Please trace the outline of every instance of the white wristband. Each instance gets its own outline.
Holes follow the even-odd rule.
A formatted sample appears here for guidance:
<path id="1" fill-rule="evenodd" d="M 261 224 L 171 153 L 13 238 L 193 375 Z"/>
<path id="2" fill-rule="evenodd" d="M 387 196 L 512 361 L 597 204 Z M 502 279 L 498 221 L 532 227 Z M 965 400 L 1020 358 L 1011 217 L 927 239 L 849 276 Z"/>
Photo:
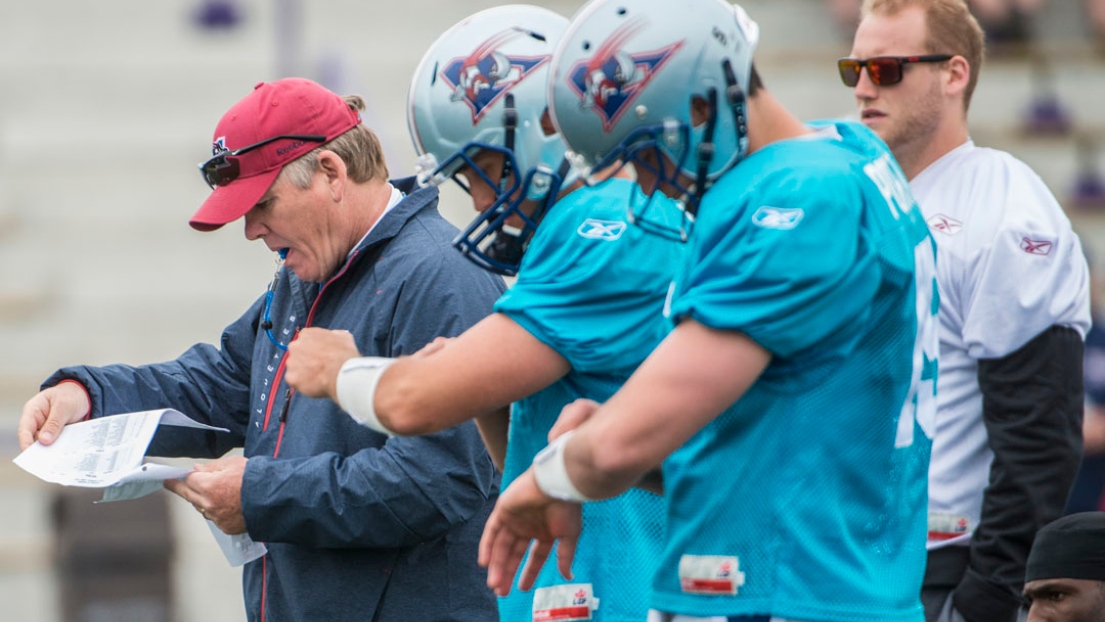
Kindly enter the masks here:
<path id="1" fill-rule="evenodd" d="M 362 357 L 348 360 L 342 366 L 336 382 L 338 402 L 342 409 L 362 425 L 389 436 L 394 436 L 393 432 L 389 430 L 379 421 L 374 408 L 374 397 L 379 380 L 384 371 L 397 360 L 384 357 Z"/>
<path id="2" fill-rule="evenodd" d="M 560 500 L 580 503 L 594 500 L 583 495 L 572 483 L 567 473 L 564 453 L 564 449 L 574 430 L 563 434 L 537 454 L 533 461 L 532 466 L 538 488 L 548 496 Z"/>

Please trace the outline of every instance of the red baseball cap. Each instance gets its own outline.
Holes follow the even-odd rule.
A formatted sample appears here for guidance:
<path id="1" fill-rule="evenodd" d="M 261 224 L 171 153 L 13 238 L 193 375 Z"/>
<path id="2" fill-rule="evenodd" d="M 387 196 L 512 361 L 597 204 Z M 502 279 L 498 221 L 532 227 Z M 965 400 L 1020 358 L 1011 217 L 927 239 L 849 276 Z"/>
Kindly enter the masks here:
<path id="1" fill-rule="evenodd" d="M 238 173 L 225 183 L 220 183 L 190 219 L 189 224 L 198 231 L 212 231 L 245 215 L 267 191 L 286 164 L 332 140 L 360 123 L 359 115 L 338 95 L 310 80 L 299 78 L 289 78 L 267 83 L 258 83 L 253 91 L 228 110 L 219 122 L 214 133 L 212 153 L 241 150 L 266 142 L 239 155 L 225 155 L 227 161 L 233 159 Z"/>

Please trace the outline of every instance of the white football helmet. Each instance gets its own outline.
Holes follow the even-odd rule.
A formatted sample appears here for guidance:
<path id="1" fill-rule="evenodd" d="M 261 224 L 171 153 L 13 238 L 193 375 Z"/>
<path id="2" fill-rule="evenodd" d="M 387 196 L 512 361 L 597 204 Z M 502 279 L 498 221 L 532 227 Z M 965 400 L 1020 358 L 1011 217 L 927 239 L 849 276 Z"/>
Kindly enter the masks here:
<path id="1" fill-rule="evenodd" d="M 408 94 L 408 126 L 420 159 L 417 166 L 422 184 L 438 184 L 451 178 L 467 189 L 455 176 L 460 169 L 468 167 L 467 176 L 495 188 L 497 199 L 492 207 L 476 217 L 454 242 L 459 250 L 479 265 L 502 274 L 515 275 L 529 239 L 571 173 L 560 136 L 543 132 L 541 119 L 548 106 L 546 85 L 551 56 L 569 20 L 547 9 L 522 5 L 508 5 L 481 11 L 456 24 L 437 39 L 424 56 L 415 73 Z M 472 159 L 483 150 L 504 154 L 504 171 L 499 180 L 491 180 Z M 524 223 L 521 229 L 506 225 L 512 215 Z M 529 214 L 521 210 L 524 201 Z"/>
<path id="2" fill-rule="evenodd" d="M 713 181 L 736 164 L 747 152 L 746 96 L 759 29 L 741 7 L 719 0 L 592 0 L 575 15 L 553 58 L 548 94 L 553 121 L 572 153 L 573 164 L 590 182 L 590 174 L 619 162 L 649 169 L 660 181 L 681 191 L 686 208 L 692 218 L 699 199 Z M 692 100 L 697 96 L 710 105 L 711 113 L 696 126 L 692 121 Z M 638 224 L 648 225 L 647 214 L 635 214 Z M 689 184 L 679 181 L 681 173 L 694 181 Z M 656 226 L 663 233 L 667 226 Z"/>

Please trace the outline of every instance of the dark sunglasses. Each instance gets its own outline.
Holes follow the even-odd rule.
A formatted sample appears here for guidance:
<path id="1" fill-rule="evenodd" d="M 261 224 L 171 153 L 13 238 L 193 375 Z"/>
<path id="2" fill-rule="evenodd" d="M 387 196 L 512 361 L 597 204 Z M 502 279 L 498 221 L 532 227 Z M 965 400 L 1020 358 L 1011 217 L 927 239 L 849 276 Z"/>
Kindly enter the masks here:
<path id="1" fill-rule="evenodd" d="M 214 154 L 212 158 L 200 164 L 199 168 L 204 181 L 213 189 L 219 186 L 225 186 L 239 177 L 240 173 L 240 166 L 236 157 L 276 141 L 286 139 L 321 143 L 327 140 L 325 136 L 319 135 L 279 135 L 233 151 L 224 149 Z"/>
<path id="2" fill-rule="evenodd" d="M 899 83 L 903 78 L 903 67 L 909 63 L 919 63 L 942 62 L 952 59 L 954 55 L 940 54 L 932 55 L 902 56 L 883 56 L 864 59 L 842 58 L 837 61 L 840 76 L 844 84 L 849 87 L 855 87 L 859 80 L 861 70 L 865 67 L 872 82 L 878 86 L 889 86 Z"/>

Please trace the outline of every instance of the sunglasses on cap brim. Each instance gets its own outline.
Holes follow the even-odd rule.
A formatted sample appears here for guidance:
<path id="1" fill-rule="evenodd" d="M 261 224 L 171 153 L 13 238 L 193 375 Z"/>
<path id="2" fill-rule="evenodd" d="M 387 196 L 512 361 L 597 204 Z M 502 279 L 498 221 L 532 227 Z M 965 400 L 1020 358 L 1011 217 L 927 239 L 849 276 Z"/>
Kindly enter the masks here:
<path id="1" fill-rule="evenodd" d="M 213 189 L 219 186 L 226 186 L 240 176 L 240 166 L 236 157 L 274 142 L 281 140 L 296 140 L 322 143 L 327 141 L 326 135 L 279 135 L 233 151 L 225 149 L 216 153 L 209 159 L 199 165 L 199 170 L 206 184 Z"/>

